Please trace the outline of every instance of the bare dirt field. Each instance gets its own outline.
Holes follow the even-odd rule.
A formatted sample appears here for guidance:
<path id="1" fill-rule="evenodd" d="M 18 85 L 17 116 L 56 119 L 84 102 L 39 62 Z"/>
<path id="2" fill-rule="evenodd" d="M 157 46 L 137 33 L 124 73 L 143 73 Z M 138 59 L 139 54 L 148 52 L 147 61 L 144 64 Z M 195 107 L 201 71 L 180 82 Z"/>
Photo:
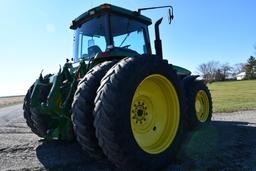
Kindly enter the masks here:
<path id="1" fill-rule="evenodd" d="M 161 171 L 182 170 L 240 170 L 245 169 L 252 170 L 256 170 L 256 111 L 243 111 L 241 112 L 214 114 L 212 123 L 205 128 L 188 134 L 185 142 L 180 153 L 175 161 Z M 72 143 L 51 142 L 49 143 L 41 141 L 36 135 L 34 135 L 26 125 L 22 115 L 22 105 L 15 105 L 0 109 L 0 170 L 74 170 L 97 171 L 112 171 L 119 170 L 106 160 L 95 161 L 89 157 L 86 153 L 82 151 L 80 147 L 76 142 Z"/>
<path id="2" fill-rule="evenodd" d="M 11 96 L 7 97 L 0 97 L 0 108 L 12 105 L 18 104 L 23 102 L 24 98 L 24 96 Z"/>

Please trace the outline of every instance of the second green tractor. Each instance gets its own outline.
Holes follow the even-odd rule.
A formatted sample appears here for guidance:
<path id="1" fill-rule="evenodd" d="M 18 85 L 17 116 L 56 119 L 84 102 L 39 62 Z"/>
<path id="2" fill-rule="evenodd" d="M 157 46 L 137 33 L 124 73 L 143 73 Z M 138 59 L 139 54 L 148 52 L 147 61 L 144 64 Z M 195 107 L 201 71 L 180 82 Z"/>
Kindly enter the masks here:
<path id="1" fill-rule="evenodd" d="M 74 61 L 67 61 L 57 74 L 40 75 L 28 91 L 23 103 L 24 116 L 28 125 L 35 134 L 49 141 L 54 140 L 71 141 L 76 140 L 91 157 L 98 159 L 106 157 L 118 167 L 130 170 L 155 170 L 167 166 L 176 155 L 184 139 L 186 132 L 202 127 L 211 120 L 212 112 L 212 101 L 210 93 L 204 82 L 196 79 L 198 76 L 191 75 L 191 72 L 184 68 L 170 64 L 163 57 L 162 46 L 159 28 L 162 18 L 155 23 L 155 50 L 156 54 L 152 54 L 149 32 L 148 28 L 152 23 L 151 19 L 140 14 L 144 10 L 149 10 L 159 8 L 169 8 L 169 21 L 173 20 L 173 10 L 171 6 L 165 6 L 139 9 L 138 11 L 132 11 L 109 4 L 104 4 L 89 10 L 74 20 L 70 28 L 74 30 Z"/>

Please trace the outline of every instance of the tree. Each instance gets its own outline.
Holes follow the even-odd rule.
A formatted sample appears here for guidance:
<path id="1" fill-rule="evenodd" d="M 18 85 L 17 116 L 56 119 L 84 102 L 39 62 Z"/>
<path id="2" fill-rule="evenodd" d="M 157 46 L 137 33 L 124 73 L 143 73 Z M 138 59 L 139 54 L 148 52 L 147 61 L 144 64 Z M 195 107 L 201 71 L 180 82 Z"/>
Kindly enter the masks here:
<path id="1" fill-rule="evenodd" d="M 215 79 L 216 81 L 220 81 L 224 80 L 224 76 L 221 70 L 219 69 L 218 69 L 215 74 Z"/>
<path id="2" fill-rule="evenodd" d="M 222 81 L 226 80 L 229 75 L 230 75 L 230 70 L 231 72 L 232 68 L 229 64 L 230 63 L 225 63 L 221 65 L 220 69 L 222 73 L 222 76 L 221 81 Z"/>
<path id="3" fill-rule="evenodd" d="M 204 64 L 200 64 L 197 69 L 202 77 L 203 77 L 204 80 L 207 80 L 208 76 L 208 73 L 207 64 L 203 63 Z"/>
<path id="4" fill-rule="evenodd" d="M 239 74 L 243 72 L 245 72 L 245 64 L 243 63 L 236 63 L 238 64 L 234 64 L 231 71 L 231 76 L 234 78 Z"/>
<path id="5" fill-rule="evenodd" d="M 247 61 L 247 64 L 245 65 L 246 79 L 256 79 L 256 61 L 255 57 L 251 56 L 250 57 Z"/>
<path id="6" fill-rule="evenodd" d="M 202 77 L 207 81 L 211 82 L 215 80 L 216 73 L 218 70 L 219 66 L 219 62 L 215 61 L 210 61 L 207 63 L 200 64 L 198 68 L 197 69 Z"/>
<path id="7" fill-rule="evenodd" d="M 236 63 L 238 64 L 234 64 L 232 68 L 232 72 L 235 76 L 236 75 L 242 72 L 245 72 L 245 64 L 243 63 Z"/>

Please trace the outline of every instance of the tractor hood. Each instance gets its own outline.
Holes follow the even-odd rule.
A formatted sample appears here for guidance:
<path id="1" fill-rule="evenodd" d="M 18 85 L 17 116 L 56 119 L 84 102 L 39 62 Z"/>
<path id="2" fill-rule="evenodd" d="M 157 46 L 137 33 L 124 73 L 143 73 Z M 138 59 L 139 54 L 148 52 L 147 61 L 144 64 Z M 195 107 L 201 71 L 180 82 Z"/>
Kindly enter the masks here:
<path id="1" fill-rule="evenodd" d="M 191 75 L 191 71 L 188 70 L 182 67 L 173 65 L 173 67 L 176 71 L 179 76 L 186 76 Z"/>
<path id="2" fill-rule="evenodd" d="M 113 47 L 115 48 L 108 49 L 107 51 L 99 53 L 95 56 L 95 59 L 99 58 L 114 57 L 133 57 L 137 55 L 138 55 L 140 54 L 135 51 L 130 49 L 118 47 Z"/>

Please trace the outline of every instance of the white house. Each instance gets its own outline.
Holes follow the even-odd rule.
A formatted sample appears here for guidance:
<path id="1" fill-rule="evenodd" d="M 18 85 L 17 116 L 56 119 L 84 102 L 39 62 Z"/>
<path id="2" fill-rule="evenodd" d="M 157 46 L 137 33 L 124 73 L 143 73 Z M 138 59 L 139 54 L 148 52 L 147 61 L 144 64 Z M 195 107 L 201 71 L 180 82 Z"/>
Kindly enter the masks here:
<path id="1" fill-rule="evenodd" d="M 236 78 L 238 80 L 243 80 L 246 76 L 246 72 L 242 72 L 238 74 L 237 73 Z"/>

